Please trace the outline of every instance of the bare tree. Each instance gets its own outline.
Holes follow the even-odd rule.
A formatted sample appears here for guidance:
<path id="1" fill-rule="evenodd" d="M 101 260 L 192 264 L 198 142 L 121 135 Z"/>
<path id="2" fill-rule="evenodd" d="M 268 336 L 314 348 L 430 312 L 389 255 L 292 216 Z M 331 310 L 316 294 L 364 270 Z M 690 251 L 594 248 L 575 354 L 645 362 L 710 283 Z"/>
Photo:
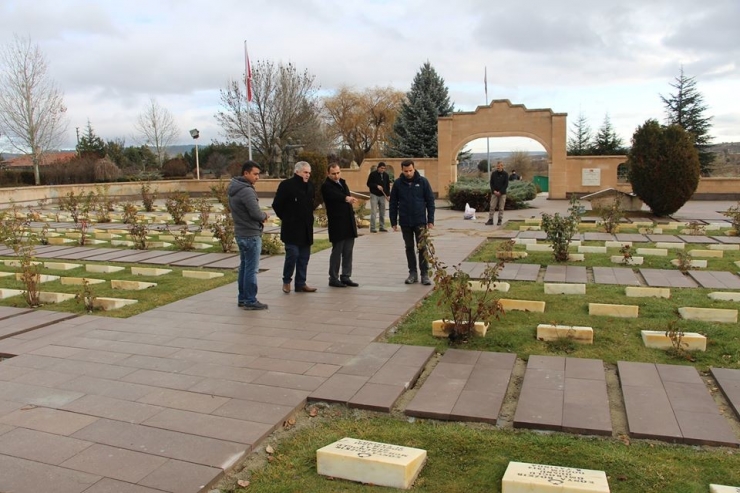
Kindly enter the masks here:
<path id="1" fill-rule="evenodd" d="M 40 184 L 39 166 L 45 153 L 58 147 L 68 124 L 64 116 L 66 109 L 63 99 L 63 95 L 49 75 L 47 61 L 37 44 L 32 43 L 31 38 L 14 35 L 13 40 L 3 47 L 0 56 L 0 131 L 13 148 L 32 157 L 35 183 Z"/>
<path id="2" fill-rule="evenodd" d="M 300 73 L 294 65 L 275 64 L 270 61 L 257 61 L 253 68 L 253 96 L 251 117 L 253 150 L 262 155 L 270 165 L 270 174 L 274 176 L 280 172 L 275 165 L 276 147 L 285 146 L 290 139 L 294 142 L 300 142 L 305 149 L 315 149 L 319 138 L 315 133 L 317 129 L 321 129 L 317 96 L 318 87 L 314 85 L 315 77 L 307 71 Z M 220 89 L 221 104 L 222 108 L 215 116 L 228 140 L 229 139 L 248 143 L 248 131 L 249 117 L 245 81 L 229 80 L 226 89 Z"/>
<path id="3" fill-rule="evenodd" d="M 166 149 L 173 141 L 177 137 L 179 130 L 170 111 L 160 105 L 153 97 L 143 112 L 139 115 L 135 124 L 135 128 L 144 144 L 153 148 L 157 157 L 158 165 L 161 167 L 165 159 Z"/>

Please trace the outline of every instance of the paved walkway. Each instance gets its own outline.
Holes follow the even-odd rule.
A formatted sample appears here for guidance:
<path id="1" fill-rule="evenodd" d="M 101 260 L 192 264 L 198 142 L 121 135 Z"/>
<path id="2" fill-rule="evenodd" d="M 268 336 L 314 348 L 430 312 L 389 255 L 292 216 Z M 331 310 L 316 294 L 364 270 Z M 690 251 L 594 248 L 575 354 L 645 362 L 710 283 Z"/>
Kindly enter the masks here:
<path id="1" fill-rule="evenodd" d="M 271 305 L 267 312 L 246 312 L 237 308 L 232 284 L 126 319 L 48 313 L 9 309 L 0 309 L 0 320 L 5 331 L 0 337 L 0 354 L 14 355 L 0 364 L 0 491 L 25 492 L 48 491 L 98 493 L 198 492 L 208 487 L 308 400 L 325 399 L 367 409 L 387 410 L 414 381 L 432 354 L 431 348 L 407 347 L 373 342 L 431 291 L 428 286 L 402 284 L 407 272 L 400 233 L 365 235 L 356 241 L 354 279 L 361 283 L 361 288 L 327 288 L 328 250 L 312 256 L 308 283 L 319 287 L 318 293 L 281 293 L 282 257 L 269 257 L 261 263 L 259 299 Z M 434 410 L 439 418 L 495 422 L 516 355 L 448 350 L 438 372 L 436 368 L 407 409 L 431 416 L 426 406 L 444 404 L 450 409 Z M 217 254 L 178 256 L 171 251 L 142 258 L 141 252 L 62 247 L 50 247 L 42 252 L 45 257 L 90 260 L 166 261 L 174 265 L 234 268 L 234 257 Z M 439 211 L 437 227 L 444 232 L 435 240 L 436 251 L 449 266 L 461 262 L 485 237 L 497 230 L 477 221 L 463 221 L 461 212 Z M 541 361 L 562 366 L 549 372 L 545 380 L 561 371 L 566 387 L 550 389 L 563 394 L 563 406 L 553 408 L 563 416 L 558 426 L 566 430 L 594 433 L 603 428 L 585 426 L 569 409 L 592 405 L 579 399 L 590 392 L 568 397 L 568 379 L 600 382 L 599 371 L 585 377 L 568 375 L 568 367 L 596 367 L 586 360 Z M 533 357 L 524 386 L 536 395 L 544 373 Z M 533 427 L 525 398 L 519 423 Z M 564 202 L 546 202 L 548 211 L 568 206 Z M 540 272 L 523 264 L 508 264 L 518 270 Z M 506 215 L 508 220 L 522 214 L 532 215 L 532 210 Z M 698 440 L 690 433 L 683 433 L 684 440 Z M 708 440 L 701 443 L 729 443 L 725 440 Z"/>

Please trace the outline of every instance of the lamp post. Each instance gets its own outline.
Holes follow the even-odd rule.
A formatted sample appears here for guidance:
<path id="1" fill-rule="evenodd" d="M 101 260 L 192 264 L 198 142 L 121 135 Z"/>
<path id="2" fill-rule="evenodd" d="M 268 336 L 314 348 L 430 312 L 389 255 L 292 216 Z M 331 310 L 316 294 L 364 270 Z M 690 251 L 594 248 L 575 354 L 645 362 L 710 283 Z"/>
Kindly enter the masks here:
<path id="1" fill-rule="evenodd" d="M 197 140 L 199 137 L 199 133 L 198 129 L 192 129 L 191 131 L 190 129 L 190 134 L 193 139 L 196 140 L 195 145 L 195 151 L 196 173 L 196 179 L 198 180 L 200 179 L 199 168 L 199 164 L 198 149 Z"/>

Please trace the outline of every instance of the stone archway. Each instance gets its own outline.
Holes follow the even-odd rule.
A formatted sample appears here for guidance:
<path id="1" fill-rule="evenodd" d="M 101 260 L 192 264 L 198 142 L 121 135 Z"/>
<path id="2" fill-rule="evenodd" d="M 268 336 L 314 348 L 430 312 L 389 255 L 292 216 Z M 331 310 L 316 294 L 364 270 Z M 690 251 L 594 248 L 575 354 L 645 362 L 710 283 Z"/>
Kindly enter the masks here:
<path id="1" fill-rule="evenodd" d="M 549 190 L 550 198 L 566 198 L 566 144 L 567 134 L 566 113 L 555 113 L 550 109 L 528 109 L 523 105 L 512 105 L 509 100 L 494 100 L 487 106 L 479 106 L 474 112 L 461 112 L 438 119 L 438 178 L 440 183 L 449 183 L 457 181 L 457 156 L 466 144 L 478 138 L 493 137 L 525 137 L 533 139 L 542 145 L 549 155 Z"/>

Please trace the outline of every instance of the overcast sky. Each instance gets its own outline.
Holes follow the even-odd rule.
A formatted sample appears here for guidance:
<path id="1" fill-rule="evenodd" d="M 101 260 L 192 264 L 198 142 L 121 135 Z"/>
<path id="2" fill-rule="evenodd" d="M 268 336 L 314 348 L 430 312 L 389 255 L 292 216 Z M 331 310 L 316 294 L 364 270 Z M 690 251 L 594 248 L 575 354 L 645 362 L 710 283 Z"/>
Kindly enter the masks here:
<path id="1" fill-rule="evenodd" d="M 628 143 L 635 128 L 649 118 L 665 118 L 659 94 L 668 95 L 682 64 L 686 75 L 695 77 L 713 120 L 714 143 L 740 140 L 740 0 L 617 0 L 611 3 L 588 0 L 520 0 L 512 3 L 493 0 L 114 0 L 0 0 L 0 43 L 7 43 L 14 33 L 32 38 L 50 61 L 50 72 L 64 93 L 70 122 L 64 146 L 74 148 L 76 126 L 83 130 L 89 118 L 96 133 L 106 140 L 125 136 L 127 144 L 135 144 L 134 121 L 152 97 L 172 112 L 181 131 L 180 144 L 192 143 L 187 130 L 199 128 L 201 145 L 223 137 L 213 115 L 219 110 L 219 91 L 230 78 L 243 78 L 244 65 L 243 43 L 248 40 L 250 59 L 291 63 L 314 74 L 323 94 L 345 85 L 358 89 L 389 85 L 406 92 L 421 65 L 428 60 L 447 84 L 456 110 L 471 110 L 485 103 L 483 77 L 487 66 L 489 100 L 506 99 L 529 108 L 546 108 L 568 114 L 569 129 L 581 112 L 596 131 L 608 112 L 619 135 Z M 506 143 L 493 139 L 492 151 Z"/>

